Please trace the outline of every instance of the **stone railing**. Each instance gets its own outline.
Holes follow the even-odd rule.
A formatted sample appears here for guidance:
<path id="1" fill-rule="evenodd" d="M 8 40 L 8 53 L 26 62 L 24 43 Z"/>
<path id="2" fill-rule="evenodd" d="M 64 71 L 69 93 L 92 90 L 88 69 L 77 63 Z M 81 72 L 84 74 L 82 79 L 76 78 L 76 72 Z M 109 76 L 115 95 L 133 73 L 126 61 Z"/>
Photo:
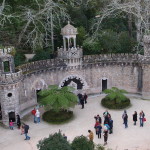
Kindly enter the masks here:
<path id="1" fill-rule="evenodd" d="M 62 66 L 66 66 L 65 63 L 65 61 L 60 59 L 49 59 L 45 60 L 37 61 L 25 64 L 17 67 L 17 69 L 22 70 L 23 74 L 25 74 L 36 71 L 37 70 L 43 70 L 49 68 L 59 67 Z"/>
<path id="2" fill-rule="evenodd" d="M 106 62 L 112 61 L 121 62 L 129 61 L 133 62 L 134 61 L 138 61 L 139 59 L 139 55 L 137 54 L 127 54 L 121 53 L 119 54 L 108 54 L 92 55 L 87 55 L 83 57 L 83 63 L 93 63 L 105 61 Z"/>
<path id="3" fill-rule="evenodd" d="M 82 68 L 82 66 L 93 64 L 94 65 L 101 63 L 108 63 L 108 64 L 112 62 L 115 63 L 132 63 L 132 62 L 136 63 L 141 61 L 143 57 L 142 55 L 134 54 L 104 54 L 100 55 L 87 55 L 83 57 L 83 63 L 80 63 L 80 65 L 74 66 L 69 65 L 69 64 L 68 60 L 60 59 L 52 59 L 37 61 L 25 64 L 17 67 L 20 70 L 22 70 L 23 74 L 27 74 L 32 73 L 36 71 L 40 71 L 48 69 L 54 69 L 58 68 L 65 69 Z M 72 60 L 71 58 L 70 61 Z"/>
<path id="4" fill-rule="evenodd" d="M 12 84 L 18 82 L 22 77 L 22 72 L 20 69 L 20 71 L 13 73 L 0 74 L 0 84 Z"/>

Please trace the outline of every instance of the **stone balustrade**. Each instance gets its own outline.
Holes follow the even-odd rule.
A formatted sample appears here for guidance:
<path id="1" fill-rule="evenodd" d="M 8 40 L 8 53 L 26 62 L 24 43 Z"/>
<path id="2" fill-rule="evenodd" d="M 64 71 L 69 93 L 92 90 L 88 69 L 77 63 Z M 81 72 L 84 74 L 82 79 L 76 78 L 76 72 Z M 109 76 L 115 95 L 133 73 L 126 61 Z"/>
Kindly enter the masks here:
<path id="1" fill-rule="evenodd" d="M 135 63 L 141 61 L 142 61 L 143 57 L 142 55 L 136 54 L 102 54 L 100 55 L 87 55 L 82 58 L 79 59 L 70 59 L 69 60 L 74 62 L 70 62 L 76 64 L 76 62 L 80 61 L 80 67 L 83 66 L 93 64 L 95 66 L 97 66 L 97 64 L 102 65 L 106 64 L 117 63 L 121 65 L 123 64 L 121 63 L 128 64 L 129 64 L 133 62 Z M 16 67 L 20 70 L 22 70 L 23 74 L 28 74 L 36 71 L 48 69 L 63 68 L 71 69 L 75 67 L 76 68 L 78 67 L 74 65 L 74 66 L 71 67 L 69 64 L 68 60 L 58 59 L 47 59 L 49 60 L 45 60 L 37 61 L 25 64 L 18 67 Z M 81 64 L 81 60 L 80 59 L 82 59 L 82 63 Z"/>

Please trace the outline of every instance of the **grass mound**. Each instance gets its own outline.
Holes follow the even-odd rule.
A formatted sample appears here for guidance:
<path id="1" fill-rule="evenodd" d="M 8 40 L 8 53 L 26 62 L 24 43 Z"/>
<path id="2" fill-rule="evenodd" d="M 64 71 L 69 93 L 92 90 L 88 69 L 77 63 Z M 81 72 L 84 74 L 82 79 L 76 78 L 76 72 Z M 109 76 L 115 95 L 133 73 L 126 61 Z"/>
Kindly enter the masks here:
<path id="1" fill-rule="evenodd" d="M 43 117 L 43 120 L 49 123 L 59 124 L 64 123 L 70 120 L 74 117 L 73 112 L 73 111 L 62 110 L 58 112 L 54 111 L 55 110 L 52 110 L 45 112 L 42 117 Z"/>

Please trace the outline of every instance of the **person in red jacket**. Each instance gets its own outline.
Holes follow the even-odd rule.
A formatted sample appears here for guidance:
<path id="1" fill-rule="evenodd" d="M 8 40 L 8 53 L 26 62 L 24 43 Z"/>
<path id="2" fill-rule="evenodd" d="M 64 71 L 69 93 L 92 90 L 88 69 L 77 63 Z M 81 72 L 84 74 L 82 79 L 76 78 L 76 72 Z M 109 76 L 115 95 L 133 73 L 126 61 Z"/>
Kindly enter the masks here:
<path id="1" fill-rule="evenodd" d="M 36 113 L 36 109 L 34 108 L 31 112 L 34 117 L 34 123 L 38 122 L 36 120 L 36 115 L 35 115 Z"/>

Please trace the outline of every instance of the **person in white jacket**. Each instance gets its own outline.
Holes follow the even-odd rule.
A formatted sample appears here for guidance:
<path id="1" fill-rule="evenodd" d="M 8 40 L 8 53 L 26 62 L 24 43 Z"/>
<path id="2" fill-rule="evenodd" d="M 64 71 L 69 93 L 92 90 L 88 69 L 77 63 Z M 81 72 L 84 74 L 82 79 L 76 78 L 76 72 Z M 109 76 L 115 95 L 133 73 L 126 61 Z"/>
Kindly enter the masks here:
<path id="1" fill-rule="evenodd" d="M 40 113 L 38 109 L 37 108 L 36 113 L 35 115 L 37 119 L 37 123 L 41 122 L 40 121 Z"/>

